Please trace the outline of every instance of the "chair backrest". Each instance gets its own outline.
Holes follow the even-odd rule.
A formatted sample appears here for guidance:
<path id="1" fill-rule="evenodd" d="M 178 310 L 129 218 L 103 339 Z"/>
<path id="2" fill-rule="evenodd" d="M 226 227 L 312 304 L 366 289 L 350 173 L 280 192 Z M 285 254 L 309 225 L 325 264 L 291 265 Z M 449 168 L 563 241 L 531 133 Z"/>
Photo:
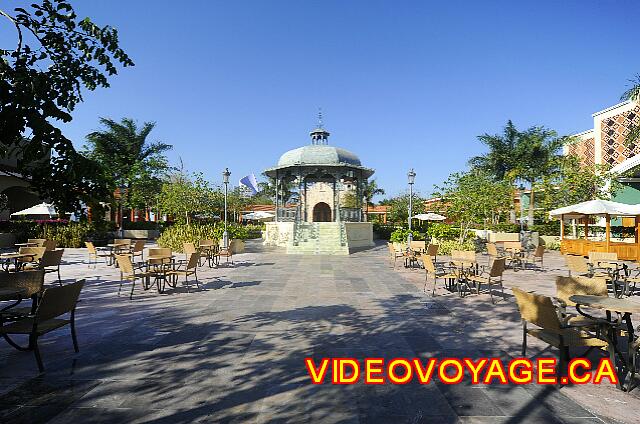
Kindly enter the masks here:
<path id="1" fill-rule="evenodd" d="M 400 252 L 402 252 L 406 250 L 406 244 L 398 242 L 393 242 L 393 244 L 395 251 Z"/>
<path id="2" fill-rule="evenodd" d="M 522 249 L 522 245 L 520 241 L 504 241 L 503 244 L 504 249 L 514 249 L 517 251 L 521 250 Z"/>
<path id="3" fill-rule="evenodd" d="M 94 242 L 87 242 L 89 241 L 85 242 L 85 246 L 87 247 L 89 253 L 92 254 L 97 254 L 97 251 L 93 243 Z"/>
<path id="4" fill-rule="evenodd" d="M 565 255 L 566 264 L 569 269 L 570 273 L 583 274 L 590 272 L 587 261 L 582 256 L 574 255 Z"/>
<path id="5" fill-rule="evenodd" d="M 33 255 L 33 261 L 38 261 L 41 259 L 43 255 L 46 250 L 44 247 L 20 247 L 19 252 L 21 254 L 28 254 Z"/>
<path id="6" fill-rule="evenodd" d="M 43 245 L 43 248 L 44 246 L 46 251 L 51 251 L 55 250 L 57 246 L 57 242 L 54 240 L 46 239 Z"/>
<path id="7" fill-rule="evenodd" d="M 434 263 L 432 257 L 429 255 L 424 255 L 423 258 L 423 262 L 426 273 L 435 275 L 436 271 Z"/>
<path id="8" fill-rule="evenodd" d="M 208 239 L 203 239 L 205 240 L 200 240 L 199 245 L 202 246 L 212 246 L 216 244 L 217 244 L 214 240 Z"/>
<path id="9" fill-rule="evenodd" d="M 556 297 L 565 304 L 571 306 L 575 306 L 575 303 L 568 299 L 573 295 L 585 295 L 608 296 L 607 282 L 605 278 L 601 277 L 592 278 L 581 276 L 568 277 L 558 276 L 556 279 Z"/>
<path id="10" fill-rule="evenodd" d="M 506 259 L 504 258 L 497 258 L 495 259 L 494 259 L 491 267 L 489 275 L 492 277 L 500 277 L 502 276 L 505 269 L 505 263 Z"/>
<path id="11" fill-rule="evenodd" d="M 539 244 L 536 249 L 534 253 L 534 257 L 542 258 L 544 255 L 545 249 L 544 245 L 540 244 Z"/>
<path id="12" fill-rule="evenodd" d="M 596 266 L 601 262 L 613 261 L 617 261 L 618 259 L 617 253 L 613 252 L 602 252 L 591 251 L 589 254 L 589 262 Z"/>
<path id="13" fill-rule="evenodd" d="M 410 246 L 412 250 L 423 251 L 425 251 L 426 247 L 426 242 L 424 241 L 411 241 L 411 242 Z"/>
<path id="14" fill-rule="evenodd" d="M 114 245 L 130 245 L 131 243 L 131 239 L 114 239 Z"/>
<path id="15" fill-rule="evenodd" d="M 45 290 L 39 303 L 36 312 L 36 321 L 40 322 L 58 317 L 75 309 L 80 293 L 85 283 L 84 278 L 71 284 L 51 287 Z"/>
<path id="16" fill-rule="evenodd" d="M 520 313 L 522 319 L 544 329 L 556 332 L 559 332 L 561 328 L 556 309 L 550 297 L 532 293 L 526 292 L 514 286 L 512 290 L 514 294 Z"/>
<path id="17" fill-rule="evenodd" d="M 168 257 L 172 256 L 172 250 L 169 248 L 149 248 L 148 251 L 148 255 L 151 256 L 163 256 Z"/>
<path id="18" fill-rule="evenodd" d="M 199 260 L 199 256 L 198 252 L 193 252 L 189 254 L 189 259 L 187 263 L 186 269 L 193 269 L 197 268 Z"/>
<path id="19" fill-rule="evenodd" d="M 128 275 L 132 275 L 134 274 L 134 270 L 130 255 L 122 255 L 116 254 L 115 256 L 118 266 L 123 274 Z"/>
<path id="20" fill-rule="evenodd" d="M 37 243 L 37 246 L 33 246 L 36 247 L 43 247 L 45 242 L 46 242 L 46 239 L 28 239 L 27 242 L 30 243 Z"/>
<path id="21" fill-rule="evenodd" d="M 487 246 L 487 252 L 489 256 L 495 257 L 499 256 L 499 255 L 496 244 L 494 243 L 487 243 L 486 248 Z"/>
<path id="22" fill-rule="evenodd" d="M 30 297 L 42 291 L 44 283 L 44 271 L 39 269 L 33 270 L 7 273 L 9 272 L 0 272 L 0 287 L 13 288 L 21 288 L 25 290 L 25 297 Z"/>
<path id="23" fill-rule="evenodd" d="M 452 250 L 451 255 L 452 261 L 469 262 L 476 262 L 476 255 L 475 251 L 468 251 Z"/>
<path id="24" fill-rule="evenodd" d="M 59 249 L 57 250 L 49 251 L 45 251 L 40 261 L 40 266 L 44 267 L 51 266 L 59 266 L 65 249 Z"/>
<path id="25" fill-rule="evenodd" d="M 133 252 L 142 252 L 144 249 L 146 244 L 146 240 L 136 240 L 133 248 Z"/>
<path id="26" fill-rule="evenodd" d="M 426 254 L 429 256 L 433 256 L 433 257 L 437 256 L 439 245 L 435 244 L 429 244 L 426 250 Z"/>
<path id="27" fill-rule="evenodd" d="M 185 254 L 189 257 L 192 253 L 196 253 L 197 251 L 196 247 L 195 247 L 194 243 L 186 242 L 184 243 L 183 244 L 183 249 Z"/>

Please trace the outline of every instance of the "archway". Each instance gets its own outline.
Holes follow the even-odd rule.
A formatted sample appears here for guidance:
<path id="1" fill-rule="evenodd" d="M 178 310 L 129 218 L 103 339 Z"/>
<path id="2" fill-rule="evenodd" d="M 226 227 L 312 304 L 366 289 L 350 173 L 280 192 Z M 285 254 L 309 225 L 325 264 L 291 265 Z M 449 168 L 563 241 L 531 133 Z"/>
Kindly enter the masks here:
<path id="1" fill-rule="evenodd" d="M 327 203 L 323 202 L 319 202 L 314 206 L 313 211 L 313 222 L 331 222 L 331 208 Z"/>

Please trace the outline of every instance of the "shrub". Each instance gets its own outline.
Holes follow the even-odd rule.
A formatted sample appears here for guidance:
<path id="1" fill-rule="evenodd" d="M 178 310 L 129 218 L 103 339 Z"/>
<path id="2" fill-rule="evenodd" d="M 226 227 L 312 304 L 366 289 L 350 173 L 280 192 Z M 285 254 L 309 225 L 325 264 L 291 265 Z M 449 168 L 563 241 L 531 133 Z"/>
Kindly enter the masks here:
<path id="1" fill-rule="evenodd" d="M 209 239 L 222 240 L 224 229 L 224 223 L 208 224 L 191 223 L 193 224 L 175 224 L 165 229 L 161 234 L 157 241 L 158 245 L 165 248 L 170 248 L 174 251 L 179 252 L 183 252 L 183 244 L 187 242 L 198 244 L 200 240 Z M 247 239 L 249 234 L 248 230 L 244 227 L 236 224 L 228 224 L 229 239 Z"/>
<path id="2" fill-rule="evenodd" d="M 508 222 L 502 222 L 504 223 L 500 223 L 492 225 L 489 229 L 490 229 L 496 232 L 517 233 L 521 232 L 520 231 L 520 226 L 521 225 Z"/>
<path id="3" fill-rule="evenodd" d="M 559 236 L 560 232 L 560 220 L 552 220 L 554 221 L 545 222 L 537 224 L 530 226 L 530 230 L 539 233 L 539 235 L 552 236 Z"/>
<path id="4" fill-rule="evenodd" d="M 389 240 L 393 231 L 395 230 L 395 226 L 394 225 L 378 223 L 379 222 L 373 222 L 373 231 L 380 239 Z"/>
<path id="5" fill-rule="evenodd" d="M 438 255 L 450 255 L 453 250 L 477 250 L 476 247 L 475 240 L 472 238 L 468 239 L 461 243 L 457 240 L 443 240 L 438 242 Z"/>
<path id="6" fill-rule="evenodd" d="M 430 237 L 435 238 L 439 240 L 454 240 L 459 238 L 461 230 L 458 228 L 452 227 L 451 225 L 443 223 L 430 223 L 427 229 L 427 233 Z"/>
<path id="7" fill-rule="evenodd" d="M 390 242 L 406 242 L 408 236 L 410 232 L 408 229 L 402 228 L 398 228 L 390 234 Z M 416 231 L 411 231 L 413 236 L 413 240 L 419 241 L 424 239 L 424 234 Z"/>
<path id="8" fill-rule="evenodd" d="M 108 237 L 108 233 L 112 228 L 112 224 L 104 221 L 98 222 L 69 222 L 65 220 L 43 220 L 39 221 L 4 221 L 0 223 L 0 227 L 1 231 L 7 231 L 16 235 L 17 241 L 24 242 L 29 238 L 43 238 L 55 240 L 59 248 L 73 248 L 84 247 L 84 242 L 88 240 Z"/>

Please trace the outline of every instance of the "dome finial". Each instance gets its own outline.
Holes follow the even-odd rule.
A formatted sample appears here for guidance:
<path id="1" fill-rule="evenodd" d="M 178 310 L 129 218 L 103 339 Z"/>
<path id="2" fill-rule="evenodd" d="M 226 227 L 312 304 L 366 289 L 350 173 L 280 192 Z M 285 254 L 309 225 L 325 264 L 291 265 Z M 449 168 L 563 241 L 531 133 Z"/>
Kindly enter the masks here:
<path id="1" fill-rule="evenodd" d="M 317 128 L 313 130 L 310 134 L 312 141 L 313 145 L 328 145 L 328 138 L 330 133 L 323 128 L 323 117 L 322 110 L 319 106 L 318 111 L 318 121 Z"/>

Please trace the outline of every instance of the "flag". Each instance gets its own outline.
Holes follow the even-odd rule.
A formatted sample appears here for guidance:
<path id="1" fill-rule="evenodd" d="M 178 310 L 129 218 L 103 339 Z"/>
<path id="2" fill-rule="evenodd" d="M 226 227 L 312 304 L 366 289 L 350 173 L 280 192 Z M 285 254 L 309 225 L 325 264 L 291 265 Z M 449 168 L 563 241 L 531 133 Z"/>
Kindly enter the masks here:
<path id="1" fill-rule="evenodd" d="M 257 194 L 258 190 L 258 185 L 254 174 L 252 173 L 244 177 L 239 180 L 239 185 L 243 186 L 250 190 L 252 195 L 253 195 Z"/>

